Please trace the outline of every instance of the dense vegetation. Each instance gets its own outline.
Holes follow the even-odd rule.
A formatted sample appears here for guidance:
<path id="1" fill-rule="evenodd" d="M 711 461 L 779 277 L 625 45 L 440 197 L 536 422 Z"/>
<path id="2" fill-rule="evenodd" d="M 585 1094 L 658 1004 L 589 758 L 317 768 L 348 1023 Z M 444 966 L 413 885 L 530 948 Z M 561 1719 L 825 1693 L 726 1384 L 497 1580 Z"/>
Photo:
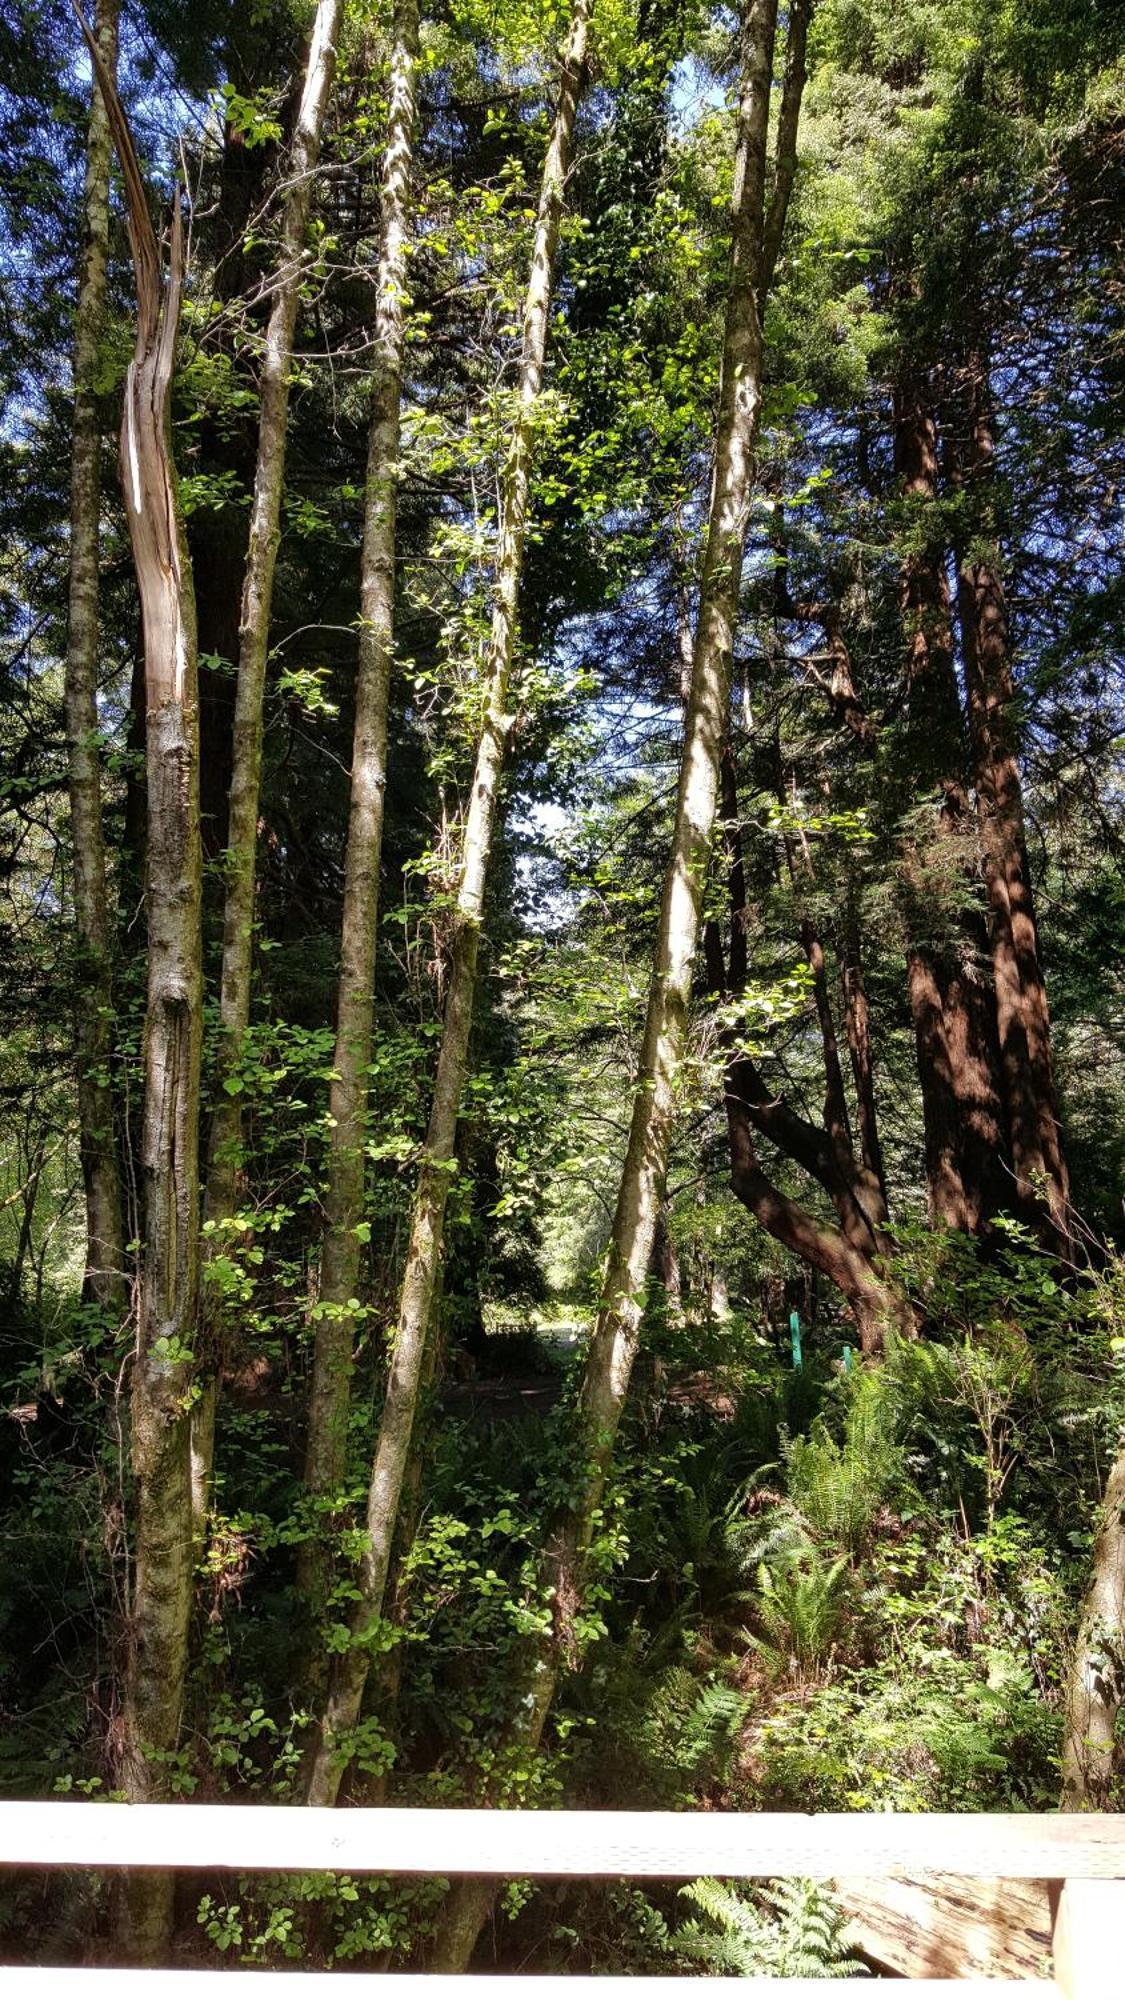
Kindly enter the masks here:
<path id="1" fill-rule="evenodd" d="M 15 0 L 0 27 L 0 731 L 0 1509 L 0 1787 L 4 1795 L 845 1810 L 1085 1810 L 1119 1803 L 1114 1744 L 1125 1679 L 1125 873 L 1122 511 L 1125 470 L 1125 21 L 1115 0 L 742 0 L 493 0 L 101 0 L 87 30 L 60 0 Z M 11 1877 L 0 1896 L 4 1948 L 50 1959 L 103 1956 L 594 1970 L 840 1971 L 852 1946 L 817 1887 L 661 1889 L 219 1876 L 111 1884 Z"/>

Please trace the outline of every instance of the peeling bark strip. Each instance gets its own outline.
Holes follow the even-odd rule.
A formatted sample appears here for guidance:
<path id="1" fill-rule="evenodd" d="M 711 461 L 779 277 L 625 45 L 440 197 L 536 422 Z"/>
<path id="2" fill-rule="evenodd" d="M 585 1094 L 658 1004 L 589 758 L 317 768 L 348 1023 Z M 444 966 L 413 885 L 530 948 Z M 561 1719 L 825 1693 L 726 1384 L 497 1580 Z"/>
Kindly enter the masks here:
<path id="1" fill-rule="evenodd" d="M 311 1494 L 336 1492 L 344 1477 L 354 1329 L 349 1303 L 359 1290 L 367 1117 L 380 871 L 387 769 L 388 701 L 394 654 L 395 565 L 402 381 L 405 349 L 409 238 L 419 43 L 418 0 L 396 0 L 392 28 L 387 125 L 382 182 L 381 246 L 377 282 L 361 577 L 354 734 L 341 938 L 341 950 L 319 1303 L 309 1408 L 305 1482 Z M 299 1583 L 314 1606 L 323 1596 L 323 1560 L 320 1545 L 310 1542 L 302 1552 Z"/>
<path id="2" fill-rule="evenodd" d="M 166 1759 L 178 1745 L 185 1679 L 192 1568 L 188 1400 L 198 1303 L 199 1239 L 198 1124 L 202 1011 L 196 642 L 191 575 L 182 533 L 169 439 L 169 400 L 183 276 L 183 236 L 178 194 L 173 206 L 167 283 L 134 145 L 114 85 L 87 26 L 83 24 L 123 172 L 137 295 L 137 340 L 126 381 L 121 440 L 121 470 L 143 618 L 147 725 L 148 847 L 146 902 L 149 941 L 141 1156 L 145 1202 L 137 1338 L 131 1396 L 134 1535 L 123 1723 L 122 1777 L 129 1800 L 151 1800 L 166 1788 Z M 131 1957 L 148 1963 L 164 1949 L 172 1914 L 172 1877 L 161 1874 L 128 1890 L 125 1944 Z"/>
<path id="3" fill-rule="evenodd" d="M 114 1138 L 113 1099 L 108 1071 L 112 1048 L 112 977 L 98 743 L 97 675 L 99 618 L 98 553 L 100 506 L 101 434 L 94 384 L 106 292 L 111 132 L 102 92 L 95 87 L 90 107 L 83 205 L 84 238 L 75 325 L 68 626 L 65 678 L 65 710 L 73 857 L 73 887 L 78 948 L 76 1030 L 80 1140 L 87 1227 L 85 1292 L 94 1302 L 117 1315 L 125 1311 L 126 1293 L 121 1191 Z M 117 65 L 119 0 L 100 0 L 95 36 L 106 75 L 114 77 Z"/>
<path id="4" fill-rule="evenodd" d="M 761 408 L 763 357 L 762 307 L 772 272 L 765 246 L 780 245 L 792 172 L 778 171 L 771 211 L 766 208 L 767 138 L 778 0 L 746 0 L 741 22 L 741 75 L 733 190 L 731 260 L 715 441 L 713 480 L 672 844 L 654 947 L 653 971 L 627 1150 L 620 1182 L 600 1307 L 592 1334 L 579 1399 L 574 1495 L 544 1554 L 541 1577 L 553 1603 L 552 1629 L 531 1647 L 526 1672 L 514 1692 L 512 1736 L 534 1748 L 540 1739 L 560 1673 L 574 1651 L 573 1621 L 581 1599 L 585 1553 L 604 1488 L 638 1342 L 641 1304 L 663 1193 L 679 1066 L 686 1038 L 692 975 L 719 794 L 721 757 L 727 729 L 733 644 Z M 488 1881 L 465 1879 L 450 1897 L 430 1970 L 461 1971 L 467 1965 L 493 1894 Z M 787 69 L 779 136 L 795 128 L 804 76 L 803 40 Z M 790 8 L 790 32 L 803 37 L 810 7 L 798 0 Z"/>
<path id="5" fill-rule="evenodd" d="M 241 1102 L 222 1087 L 238 1066 L 249 1017 L 252 979 L 252 947 L 265 685 L 274 575 L 279 542 L 292 355 L 315 170 L 334 71 L 343 0 L 319 0 L 308 51 L 304 83 L 288 164 L 289 190 L 283 212 L 280 251 L 261 367 L 258 450 L 241 613 L 227 840 L 217 1091 L 209 1138 L 205 1218 L 219 1229 L 237 1208 L 241 1146 Z M 198 1533 L 206 1521 L 213 1471 L 215 1403 L 222 1342 L 217 1303 L 208 1306 L 205 1372 L 192 1418 L 193 1511 Z"/>
<path id="6" fill-rule="evenodd" d="M 1100 1527 L 1094 1545 L 1091 1579 L 1083 1605 L 1080 1626 L 1067 1685 L 1063 1747 L 1061 1811 L 1107 1810 L 1114 1773 L 1117 1719 L 1125 1696 L 1125 1446 L 1111 1468 L 1104 1494 Z"/>
<path id="7" fill-rule="evenodd" d="M 346 1740 L 358 1717 L 370 1659 L 363 1637 L 381 1616 L 440 1263 L 448 1188 L 455 1165 L 455 1139 L 466 1073 L 489 854 L 497 819 L 500 784 L 512 719 L 508 711 L 509 684 L 517 637 L 536 411 L 542 383 L 559 233 L 584 71 L 592 0 L 576 0 L 562 53 L 557 107 L 544 165 L 523 321 L 522 351 L 513 434 L 504 473 L 492 621 L 485 673 L 483 718 L 466 824 L 449 973 L 448 995 L 430 1117 L 415 1198 L 390 1371 L 370 1482 L 367 1517 L 369 1545 L 361 1565 L 351 1648 L 336 1658 L 308 1774 L 306 1803 L 323 1805 L 335 1802 L 346 1759 Z"/>

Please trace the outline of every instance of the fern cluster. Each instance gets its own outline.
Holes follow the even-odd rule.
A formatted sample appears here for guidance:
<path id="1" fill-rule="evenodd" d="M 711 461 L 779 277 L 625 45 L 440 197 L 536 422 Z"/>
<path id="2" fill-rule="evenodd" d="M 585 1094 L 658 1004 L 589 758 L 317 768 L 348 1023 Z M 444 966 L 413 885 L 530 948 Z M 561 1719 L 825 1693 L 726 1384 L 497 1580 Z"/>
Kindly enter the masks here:
<path id="1" fill-rule="evenodd" d="M 845 1919 L 823 1884 L 803 1879 L 785 1879 L 747 1895 L 729 1883 L 704 1878 L 687 1885 L 682 1892 L 700 1913 L 689 1918 L 668 1936 L 668 1950 L 714 1974 L 740 1977 L 827 1978 L 861 1975 L 866 1968 L 850 1952 Z"/>
<path id="2" fill-rule="evenodd" d="M 869 1542 L 878 1511 L 905 1480 L 904 1455 L 896 1435 L 900 1421 L 895 1399 L 879 1376 L 861 1376 L 849 1398 L 842 1441 L 836 1439 L 822 1418 L 815 1421 L 807 1438 L 795 1438 L 784 1446 L 790 1500 L 808 1523 L 837 1546 L 858 1555 Z"/>

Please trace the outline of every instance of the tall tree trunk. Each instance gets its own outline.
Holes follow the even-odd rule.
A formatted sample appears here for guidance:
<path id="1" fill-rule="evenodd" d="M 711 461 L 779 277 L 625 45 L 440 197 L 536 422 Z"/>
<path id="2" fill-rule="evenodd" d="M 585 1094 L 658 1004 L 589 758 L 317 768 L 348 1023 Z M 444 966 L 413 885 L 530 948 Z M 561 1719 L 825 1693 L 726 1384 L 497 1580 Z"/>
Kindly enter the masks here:
<path id="1" fill-rule="evenodd" d="M 903 493 L 912 510 L 912 546 L 904 564 L 901 596 L 908 651 L 907 676 L 906 778 L 912 791 L 940 799 L 932 821 L 904 843 L 900 881 L 900 903 L 907 934 L 907 981 L 922 1098 L 929 1209 L 934 1223 L 976 1233 L 1002 1205 L 1003 1114 L 988 1020 L 991 998 L 982 976 L 983 938 L 958 907 L 973 891 L 967 745 L 956 671 L 944 535 L 937 514 L 937 440 L 933 417 L 917 383 L 900 383 L 895 396 L 895 458 Z"/>
<path id="2" fill-rule="evenodd" d="M 116 1316 L 125 1312 L 126 1294 L 122 1201 L 114 1132 L 113 1096 L 109 1072 L 113 1031 L 112 952 L 109 922 L 100 775 L 97 688 L 99 613 L 98 564 L 101 467 L 100 421 L 94 385 L 106 295 L 111 137 L 104 99 L 95 86 L 90 107 L 83 205 L 83 241 L 73 355 L 74 391 L 71 472 L 71 519 L 65 701 L 69 791 L 74 857 L 74 899 L 78 948 L 76 1029 L 79 1118 L 87 1234 L 84 1292 L 91 1300 Z M 116 76 L 119 0 L 102 0 L 97 11 L 96 39 L 107 76 Z"/>
<path id="3" fill-rule="evenodd" d="M 169 404 L 183 276 L 183 237 L 178 192 L 173 206 L 167 282 L 135 150 L 111 77 L 88 30 L 89 46 L 123 170 L 138 305 L 137 338 L 125 385 L 120 457 L 125 503 L 142 607 L 146 679 L 148 808 L 146 900 L 148 955 L 141 1154 L 144 1204 L 137 1338 L 131 1390 L 131 1456 L 136 1491 L 121 1758 L 125 1793 L 134 1802 L 158 1798 L 166 1787 L 168 1759 L 178 1746 L 186 1671 L 192 1556 L 188 1405 L 197 1322 L 200 1224 L 198 1145 L 202 1011 L 201 872 L 198 788 L 198 722 L 194 602 L 169 437 Z M 171 1923 L 173 1877 L 162 1873 L 130 1879 L 126 1941 L 130 1957 L 149 1963 L 165 1949 Z"/>
<path id="4" fill-rule="evenodd" d="M 840 977 L 845 1022 L 856 1100 L 862 1162 L 874 1187 L 878 1189 L 883 1212 L 887 1213 L 887 1186 L 878 1121 L 867 992 L 863 970 L 859 908 L 854 889 L 850 888 L 844 919 L 844 933 Z"/>
<path id="5" fill-rule="evenodd" d="M 305 1462 L 305 1488 L 318 1498 L 335 1492 L 344 1478 L 354 1330 L 353 1303 L 359 1291 L 368 1097 L 379 885 L 387 769 L 388 699 L 394 652 L 396 505 L 407 290 L 407 265 L 419 39 L 418 0 L 397 0 L 393 19 L 388 124 L 383 166 L 381 244 L 374 336 L 371 422 L 368 449 L 355 718 L 341 939 L 341 953 L 320 1280 Z M 314 1611 L 323 1597 L 324 1567 L 320 1543 L 310 1541 L 302 1552 L 299 1582 Z"/>
<path id="6" fill-rule="evenodd" d="M 217 1089 L 209 1141 L 205 1217 L 215 1233 L 208 1240 L 220 1248 L 223 1228 L 236 1211 L 241 1163 L 241 1109 L 239 1096 L 223 1088 L 237 1068 L 249 1019 L 265 679 L 285 466 L 292 354 L 316 164 L 335 63 L 343 0 L 318 0 L 288 167 L 288 192 L 283 213 L 279 260 L 261 367 L 258 451 L 242 600 L 227 841 Z M 221 1342 L 221 1300 L 207 1301 L 206 1349 L 199 1394 L 192 1416 L 193 1511 L 198 1531 L 206 1519 L 213 1471 L 215 1403 Z"/>
<path id="7" fill-rule="evenodd" d="M 1091 1581 L 1084 1602 L 1076 1645 L 1067 1684 L 1062 1765 L 1063 1784 L 1060 1805 L 1064 1812 L 1107 1809 L 1114 1770 L 1117 1720 L 1125 1694 L 1125 1452 L 1122 1448 L 1110 1471 L 1104 1494 L 1101 1521 L 1093 1552 Z"/>
<path id="8" fill-rule="evenodd" d="M 762 311 L 770 277 L 764 242 L 780 243 L 792 172 L 779 161 L 773 214 L 765 213 L 767 136 L 778 0 L 747 0 L 741 22 L 741 70 L 732 207 L 731 268 L 723 347 L 713 478 L 672 842 L 654 947 L 653 971 L 630 1130 L 611 1234 L 601 1302 L 592 1333 L 579 1397 L 573 1497 L 553 1528 L 540 1574 L 552 1607 L 550 1630 L 534 1641 L 516 1693 L 513 1734 L 532 1747 L 538 1744 L 560 1673 L 576 1652 L 575 1627 L 590 1536 L 601 1502 L 638 1342 L 641 1304 L 664 1187 L 679 1068 L 685 1045 L 692 975 L 719 794 L 721 757 L 727 730 L 733 645 L 761 406 L 763 358 Z M 493 1893 L 488 1881 L 465 1879 L 450 1896 L 431 1969 L 460 1972 L 468 1962 Z M 803 89 L 806 7 L 796 0 L 790 10 L 790 54 L 781 129 L 788 132 L 792 97 Z"/>
<path id="9" fill-rule="evenodd" d="M 543 172 L 523 323 L 522 353 L 512 439 L 504 471 L 492 621 L 485 673 L 485 706 L 467 817 L 450 959 L 448 993 L 432 1106 L 413 1207 L 409 1244 L 389 1375 L 370 1482 L 367 1516 L 368 1547 L 361 1561 L 350 1648 L 336 1657 L 309 1769 L 306 1802 L 330 1805 L 338 1792 L 347 1738 L 358 1716 L 370 1660 L 363 1638 L 380 1619 L 443 1246 L 444 1219 L 467 1063 L 489 855 L 498 813 L 500 783 L 512 719 L 508 711 L 509 683 L 516 642 L 537 405 L 541 392 L 559 233 L 585 66 L 591 0 L 576 0 L 562 53 L 558 100 Z"/>
<path id="10" fill-rule="evenodd" d="M 958 552 L 958 602 L 969 702 L 970 737 L 990 923 L 1000 1056 L 1005 1086 L 1013 1167 L 1020 1201 L 1040 1218 L 1046 1239 L 1065 1254 L 1071 1241 L 1068 1171 L 1063 1151 L 1053 1067 L 1049 1012 L 1040 952 L 1027 847 L 1018 748 L 1017 702 L 1011 662 L 1006 604 L 990 494 L 995 452 L 986 361 L 974 352 L 968 364 L 968 426 L 958 466 L 973 526 Z"/>

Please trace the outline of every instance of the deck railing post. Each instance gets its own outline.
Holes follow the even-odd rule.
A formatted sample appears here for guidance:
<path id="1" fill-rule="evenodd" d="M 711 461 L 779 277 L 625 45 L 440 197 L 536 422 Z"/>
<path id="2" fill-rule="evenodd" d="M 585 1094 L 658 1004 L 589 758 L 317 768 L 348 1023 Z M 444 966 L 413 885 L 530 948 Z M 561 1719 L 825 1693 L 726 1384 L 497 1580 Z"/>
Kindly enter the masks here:
<path id="1" fill-rule="evenodd" d="M 1053 1943 L 1055 1980 L 1062 2000 L 1119 2000 L 1125 1992 L 1125 1880 L 1067 1879 L 1062 1884 L 1055 1917 Z"/>

